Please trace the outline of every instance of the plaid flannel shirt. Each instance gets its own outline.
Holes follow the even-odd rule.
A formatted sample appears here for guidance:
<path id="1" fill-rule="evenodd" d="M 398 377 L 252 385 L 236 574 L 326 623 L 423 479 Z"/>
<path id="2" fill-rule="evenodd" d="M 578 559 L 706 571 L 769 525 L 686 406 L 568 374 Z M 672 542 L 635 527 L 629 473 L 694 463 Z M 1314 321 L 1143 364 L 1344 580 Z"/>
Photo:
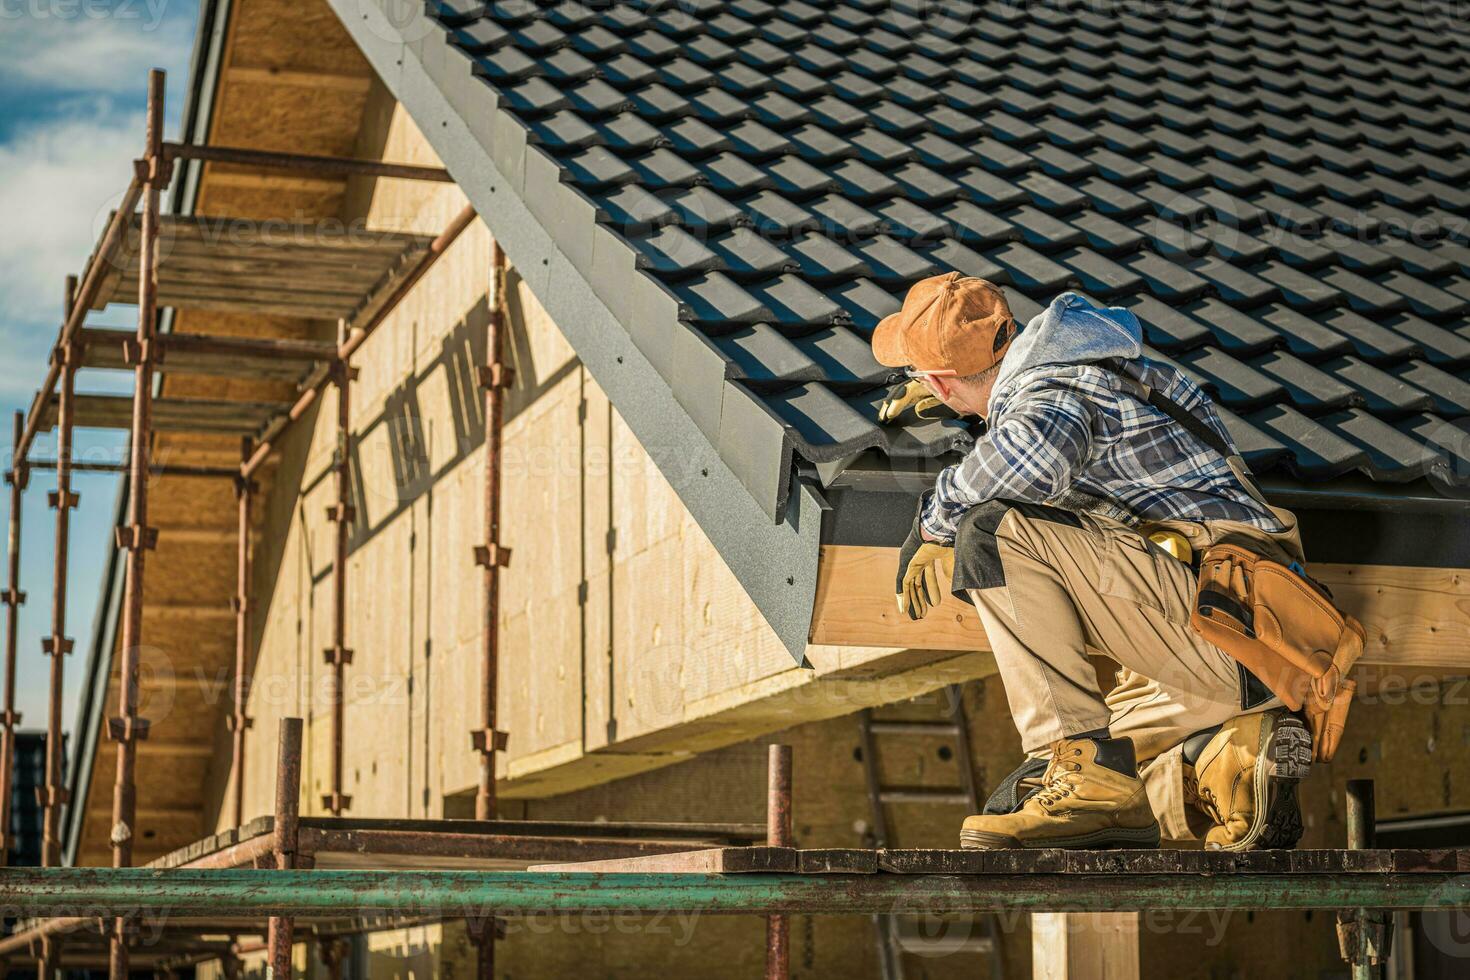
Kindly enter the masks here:
<path id="1" fill-rule="evenodd" d="M 964 459 L 941 472 L 920 516 L 925 530 L 940 541 L 953 541 L 957 523 L 968 508 L 990 499 L 1011 499 L 1100 514 L 1130 525 L 1165 519 L 1193 521 L 1228 520 L 1244 522 L 1269 531 L 1284 530 L 1280 521 L 1246 492 L 1221 456 L 1159 410 L 1129 393 L 1113 370 L 1091 363 L 1032 370 L 1007 381 L 990 406 L 990 427 Z M 1140 357 L 1126 362 L 1127 373 L 1170 398 L 1201 419 L 1233 447 L 1233 442 L 1205 392 L 1170 366 Z"/>

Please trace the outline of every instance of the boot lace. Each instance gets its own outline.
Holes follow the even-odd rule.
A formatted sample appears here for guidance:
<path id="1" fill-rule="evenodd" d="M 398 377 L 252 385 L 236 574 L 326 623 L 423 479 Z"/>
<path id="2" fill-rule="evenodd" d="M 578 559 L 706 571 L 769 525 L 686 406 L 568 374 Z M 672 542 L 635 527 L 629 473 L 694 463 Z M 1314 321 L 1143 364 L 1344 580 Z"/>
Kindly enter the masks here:
<path id="1" fill-rule="evenodd" d="M 1073 777 L 1082 770 L 1082 763 L 1076 760 L 1082 755 L 1082 747 L 1074 745 L 1068 746 L 1064 745 L 1057 748 L 1043 778 L 1043 786 L 1036 796 L 1037 803 L 1049 808 L 1072 794 L 1076 788 Z"/>
<path id="2" fill-rule="evenodd" d="M 1186 800 L 1195 804 L 1217 823 L 1223 822 L 1220 809 L 1219 802 L 1210 786 L 1200 786 L 1197 774 L 1187 769 L 1183 778 Z"/>

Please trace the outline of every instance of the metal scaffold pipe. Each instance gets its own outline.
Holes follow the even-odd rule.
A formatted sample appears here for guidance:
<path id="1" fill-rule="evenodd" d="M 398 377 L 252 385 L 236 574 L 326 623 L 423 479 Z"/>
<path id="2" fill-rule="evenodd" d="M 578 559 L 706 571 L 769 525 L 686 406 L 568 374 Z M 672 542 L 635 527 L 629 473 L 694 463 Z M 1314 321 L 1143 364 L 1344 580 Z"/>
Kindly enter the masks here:
<path id="1" fill-rule="evenodd" d="M 296 866 L 303 726 L 301 718 L 284 718 L 280 721 L 273 835 L 273 856 L 277 871 L 288 871 Z M 273 915 L 268 922 L 268 962 L 275 978 L 288 978 L 292 975 L 291 964 L 295 925 L 289 915 Z"/>
<path id="2" fill-rule="evenodd" d="M 147 735 L 147 721 L 139 716 L 139 660 L 142 648 L 145 555 L 156 544 L 157 530 L 148 525 L 148 491 L 152 432 L 153 375 L 156 355 L 158 231 L 161 191 L 170 179 L 162 148 L 165 72 L 155 69 L 149 73 L 146 154 L 136 165 L 138 178 L 144 187 L 139 249 L 138 322 L 135 338 L 129 345 L 126 357 L 134 369 L 133 407 L 129 441 L 128 524 L 117 529 L 117 545 L 127 551 L 122 611 L 119 714 L 109 720 L 109 737 L 118 744 L 110 839 L 115 869 L 131 866 L 136 825 L 136 742 Z M 109 971 L 111 980 L 126 980 L 128 973 L 128 940 L 130 926 L 126 915 L 115 919 L 110 942 Z"/>
<path id="3" fill-rule="evenodd" d="M 19 590 L 21 527 L 23 493 L 28 481 L 29 470 L 23 457 L 17 454 L 13 458 L 5 479 L 10 488 L 10 508 L 8 518 L 8 580 L 3 599 L 7 612 L 4 672 L 4 710 L 0 720 L 3 725 L 3 740 L 0 744 L 0 866 L 8 865 L 12 791 L 14 777 L 15 729 L 21 718 L 15 710 L 16 673 L 19 607 L 25 600 L 25 594 Z M 24 427 L 24 413 L 16 412 L 14 419 L 14 446 L 19 447 Z"/>
<path id="4" fill-rule="evenodd" d="M 497 729 L 500 570 L 509 564 L 510 552 L 500 541 L 501 505 L 502 438 L 504 419 L 504 393 L 512 382 L 512 372 L 503 361 L 506 303 L 507 261 L 499 242 L 492 242 L 492 302 L 487 325 L 485 366 L 479 370 L 479 381 L 484 393 L 485 447 L 484 516 L 485 543 L 474 548 L 476 563 L 482 568 L 484 590 L 480 684 L 480 725 L 471 732 L 472 747 L 480 754 L 480 772 L 476 800 L 476 819 L 494 819 L 497 812 L 496 785 L 496 753 L 506 747 L 507 735 Z"/>
<path id="5" fill-rule="evenodd" d="M 498 810 L 496 787 L 496 754 L 507 746 L 507 734 L 497 728 L 499 641 L 500 571 L 510 562 L 510 551 L 500 541 L 501 507 L 502 439 L 504 420 L 504 396 L 513 379 L 513 370 L 503 361 L 507 311 L 506 295 L 507 259 L 498 241 L 492 241 L 491 301 L 486 333 L 486 364 L 479 369 L 478 380 L 484 394 L 485 451 L 484 508 L 484 543 L 473 548 L 476 562 L 483 570 L 483 604 L 479 726 L 471 730 L 471 747 L 480 754 L 480 771 L 475 803 L 476 819 L 495 820 Z M 477 976 L 482 980 L 493 980 L 497 925 L 493 916 L 468 921 L 471 939 L 477 950 Z"/>
<path id="6" fill-rule="evenodd" d="M 768 790 L 767 809 L 768 845 L 775 847 L 793 847 L 792 788 L 792 750 L 789 745 L 773 744 L 768 747 Z M 776 914 L 767 917 L 767 941 L 766 980 L 786 980 L 790 974 L 790 923 L 788 915 Z"/>
<path id="7" fill-rule="evenodd" d="M 235 481 L 237 508 L 237 593 L 233 601 L 236 623 L 234 674 L 232 687 L 233 711 L 228 720 L 232 736 L 233 827 L 244 826 L 245 758 L 246 733 L 254 722 L 247 714 L 250 683 L 249 647 L 251 636 L 251 585 L 253 550 L 251 535 L 251 513 L 253 497 L 258 485 L 251 479 L 237 474 Z M 252 451 L 252 440 L 247 437 L 241 440 L 242 461 L 248 459 Z"/>
<path id="8" fill-rule="evenodd" d="M 55 867 L 61 864 L 60 817 L 62 807 L 67 801 L 64 770 L 65 757 L 62 732 L 65 659 L 73 650 L 73 640 L 66 636 L 66 610 L 69 563 L 70 514 L 79 501 L 71 486 L 75 405 L 75 380 L 80 361 L 80 339 L 74 338 L 57 347 L 51 357 L 61 365 L 60 391 L 57 418 L 57 446 L 56 489 L 48 495 L 49 504 L 56 511 L 51 628 L 50 635 L 42 639 L 42 648 L 49 661 L 49 688 L 43 795 L 42 867 Z M 64 301 L 64 314 L 69 320 L 75 298 L 76 278 L 67 276 Z"/>
<path id="9" fill-rule="evenodd" d="M 351 493 L 353 449 L 353 436 L 351 428 L 351 384 L 358 373 L 345 358 L 340 358 L 331 369 L 337 392 L 337 440 L 333 466 L 336 503 L 327 509 L 327 518 L 335 524 L 335 543 L 332 582 L 332 645 L 324 649 L 324 660 L 331 669 L 329 694 L 332 735 L 330 769 L 331 790 L 322 797 L 323 806 L 336 817 L 351 807 L 351 796 L 344 793 L 345 711 L 345 669 L 352 662 L 353 652 L 346 644 L 347 608 L 347 566 L 351 527 L 357 516 Z M 345 332 L 344 324 L 339 334 L 339 344 Z"/>
<path id="10" fill-rule="evenodd" d="M 0 906 L 23 907 L 32 915 L 66 914 L 78 908 L 105 915 L 215 914 L 300 915 L 389 913 L 456 918 L 548 911 L 707 912 L 746 914 L 801 913 L 831 915 L 952 911 L 1135 911 L 1163 908 L 1191 910 L 1334 909 L 1363 906 L 1396 909 L 1461 909 L 1470 907 L 1470 877 L 1462 872 L 1301 872 L 1234 874 L 1129 873 L 859 874 L 771 874 L 485 871 L 336 870 L 235 870 L 66 868 L 62 869 L 10 869 L 0 879 Z"/>

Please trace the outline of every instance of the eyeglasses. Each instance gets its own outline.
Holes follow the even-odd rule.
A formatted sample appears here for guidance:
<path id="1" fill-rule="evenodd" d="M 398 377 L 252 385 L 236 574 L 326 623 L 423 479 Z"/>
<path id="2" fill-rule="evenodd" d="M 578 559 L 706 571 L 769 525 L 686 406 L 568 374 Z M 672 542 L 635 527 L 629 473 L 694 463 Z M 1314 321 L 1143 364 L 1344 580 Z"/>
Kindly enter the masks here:
<path id="1" fill-rule="evenodd" d="M 910 367 L 905 367 L 903 370 L 905 375 L 910 379 L 925 382 L 934 377 L 953 377 L 957 376 L 957 372 L 951 369 L 933 370 L 920 370 Z"/>

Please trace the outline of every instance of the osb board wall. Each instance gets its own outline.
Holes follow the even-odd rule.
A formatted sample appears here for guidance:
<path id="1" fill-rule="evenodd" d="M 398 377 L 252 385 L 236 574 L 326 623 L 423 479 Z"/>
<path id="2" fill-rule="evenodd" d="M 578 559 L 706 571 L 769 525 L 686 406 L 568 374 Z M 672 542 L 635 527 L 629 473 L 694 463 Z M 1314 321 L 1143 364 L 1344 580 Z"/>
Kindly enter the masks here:
<path id="1" fill-rule="evenodd" d="M 137 773 L 140 808 L 134 858 L 140 863 L 199 838 L 224 801 L 230 757 L 224 720 L 229 711 L 235 623 L 229 601 L 236 591 L 236 506 L 230 481 L 160 477 L 150 481 L 150 523 L 160 529 L 159 549 L 148 556 L 145 584 L 144 647 L 140 659 L 142 715 L 152 721 L 151 743 L 141 743 Z M 347 155 L 356 137 L 370 79 L 369 68 L 325 3 L 288 3 L 283 0 L 237 0 L 231 6 L 223 74 L 210 125 L 211 143 L 264 149 Z M 299 222 L 340 218 L 346 185 L 342 179 L 251 172 L 208 164 L 194 211 L 200 214 L 252 220 L 277 219 Z M 108 864 L 115 748 L 106 742 L 80 748 L 94 755 L 78 861 L 82 865 Z M 182 310 L 175 316 L 175 331 L 253 337 L 306 337 L 330 332 L 330 325 L 289 318 Z M 163 379 L 163 395 L 266 401 L 292 398 L 294 388 L 286 384 L 172 374 Z M 240 445 L 234 438 L 167 434 L 154 439 L 155 460 L 229 465 L 239 461 Z M 103 715 L 116 714 L 121 654 L 116 650 Z M 260 482 L 269 489 L 269 469 Z"/>
<path id="2" fill-rule="evenodd" d="M 512 272 L 508 280 L 508 358 L 516 373 L 503 436 L 503 540 L 514 556 L 502 579 L 500 725 L 512 734 L 499 768 L 506 795 L 542 795 L 669 763 L 699 750 L 986 672 L 986 661 L 952 657 L 945 670 L 917 669 L 935 658 L 878 649 L 812 648 L 816 672 L 797 670 L 750 600 L 524 283 Z M 490 239 L 477 221 L 363 346 L 351 404 L 358 512 L 348 558 L 348 646 L 345 791 L 355 797 L 352 815 L 437 816 L 443 797 L 473 787 L 478 766 L 467 735 L 477 719 L 483 594 L 471 547 L 483 541 L 483 406 L 473 371 L 483 360 L 490 285 Z M 256 585 L 261 611 L 246 813 L 268 811 L 277 719 L 297 713 L 308 722 L 305 805 L 315 809 L 329 786 L 330 717 L 321 652 L 329 643 L 334 533 L 324 514 L 334 495 L 330 469 L 335 439 L 335 393 L 326 394 L 311 430 L 287 447 L 266 516 Z M 347 188 L 348 211 L 373 225 L 437 233 L 465 202 L 456 187 L 399 181 L 355 181 Z M 353 152 L 415 163 L 438 163 L 409 118 L 375 85 Z M 897 687 L 877 685 L 863 671 L 888 659 L 911 672 Z"/>

